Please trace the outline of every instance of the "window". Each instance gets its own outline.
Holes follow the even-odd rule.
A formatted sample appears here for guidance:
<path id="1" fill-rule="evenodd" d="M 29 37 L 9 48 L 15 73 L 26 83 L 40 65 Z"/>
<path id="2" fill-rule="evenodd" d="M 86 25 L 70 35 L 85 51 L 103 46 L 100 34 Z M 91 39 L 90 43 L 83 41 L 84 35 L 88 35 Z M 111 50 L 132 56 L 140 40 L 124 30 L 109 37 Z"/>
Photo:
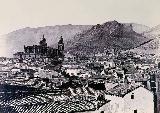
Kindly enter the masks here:
<path id="1" fill-rule="evenodd" d="M 131 94 L 131 99 L 134 99 L 134 93 Z"/>
<path id="2" fill-rule="evenodd" d="M 134 113 L 137 113 L 137 110 L 134 110 Z"/>

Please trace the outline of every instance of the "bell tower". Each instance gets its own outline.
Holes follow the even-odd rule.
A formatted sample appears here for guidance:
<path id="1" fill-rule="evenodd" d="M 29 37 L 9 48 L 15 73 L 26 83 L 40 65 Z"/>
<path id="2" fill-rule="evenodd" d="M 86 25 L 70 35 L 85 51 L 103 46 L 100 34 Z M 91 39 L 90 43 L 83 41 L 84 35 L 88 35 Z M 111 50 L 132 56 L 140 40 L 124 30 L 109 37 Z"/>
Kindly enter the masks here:
<path id="1" fill-rule="evenodd" d="M 59 41 L 58 44 L 58 49 L 62 54 L 64 50 L 64 45 L 62 36 L 61 36 Z"/>
<path id="2" fill-rule="evenodd" d="M 45 38 L 43 34 L 43 38 L 42 39 L 39 43 L 39 45 L 45 47 L 43 46 L 47 47 L 47 43 Z"/>

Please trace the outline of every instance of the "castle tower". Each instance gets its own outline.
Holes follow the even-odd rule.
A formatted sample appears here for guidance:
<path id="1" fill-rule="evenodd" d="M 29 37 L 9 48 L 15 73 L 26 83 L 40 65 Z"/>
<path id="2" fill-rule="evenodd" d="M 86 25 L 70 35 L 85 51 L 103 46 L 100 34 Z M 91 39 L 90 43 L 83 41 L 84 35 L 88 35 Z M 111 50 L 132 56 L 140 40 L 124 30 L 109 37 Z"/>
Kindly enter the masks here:
<path id="1" fill-rule="evenodd" d="M 58 49 L 62 54 L 64 50 L 64 45 L 62 35 L 58 43 Z"/>

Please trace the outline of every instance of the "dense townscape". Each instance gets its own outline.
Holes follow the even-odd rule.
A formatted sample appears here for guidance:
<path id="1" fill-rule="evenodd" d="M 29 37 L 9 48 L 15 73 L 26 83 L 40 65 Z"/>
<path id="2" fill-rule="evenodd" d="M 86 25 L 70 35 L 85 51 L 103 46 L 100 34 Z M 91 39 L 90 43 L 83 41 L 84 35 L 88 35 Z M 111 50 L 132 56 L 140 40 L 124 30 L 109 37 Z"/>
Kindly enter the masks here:
<path id="1" fill-rule="evenodd" d="M 125 51 L 105 48 L 103 52 L 98 52 L 88 56 L 84 56 L 82 53 L 77 55 L 64 51 L 64 46 L 63 37 L 61 37 L 58 43 L 58 48 L 56 49 L 47 46 L 46 40 L 43 35 L 43 39 L 39 43 L 39 45 L 28 46 L 24 46 L 24 52 L 18 52 L 14 54 L 14 58 L 0 57 L 0 112 L 5 113 L 63 113 L 68 112 L 72 113 L 76 112 L 81 113 L 91 113 L 89 112 L 98 113 L 154 113 L 158 108 L 159 110 L 157 97 L 159 97 L 158 89 L 157 88 L 159 76 L 159 70 L 160 66 L 159 62 L 160 58 L 152 54 L 144 55 L 146 54 L 137 54 L 130 51 Z"/>

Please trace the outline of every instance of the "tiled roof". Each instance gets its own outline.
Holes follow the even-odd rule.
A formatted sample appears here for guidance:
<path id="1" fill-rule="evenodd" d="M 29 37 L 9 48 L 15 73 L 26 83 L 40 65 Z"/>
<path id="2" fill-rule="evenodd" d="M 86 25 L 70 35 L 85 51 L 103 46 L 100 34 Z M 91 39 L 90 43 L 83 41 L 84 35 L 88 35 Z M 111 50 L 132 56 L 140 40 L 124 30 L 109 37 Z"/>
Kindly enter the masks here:
<path id="1" fill-rule="evenodd" d="M 123 97 L 130 92 L 138 88 L 139 86 L 140 88 L 140 85 L 126 84 L 120 84 L 118 85 L 107 91 L 106 90 L 106 94 L 118 96 Z"/>

